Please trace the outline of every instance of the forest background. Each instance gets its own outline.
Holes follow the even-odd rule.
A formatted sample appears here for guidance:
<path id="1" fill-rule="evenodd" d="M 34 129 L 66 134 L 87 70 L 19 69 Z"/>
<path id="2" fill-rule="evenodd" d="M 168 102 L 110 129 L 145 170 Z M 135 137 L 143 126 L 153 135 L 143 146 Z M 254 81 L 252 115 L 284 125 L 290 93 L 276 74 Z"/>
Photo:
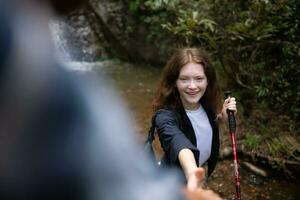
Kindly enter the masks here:
<path id="1" fill-rule="evenodd" d="M 205 48 L 211 55 L 214 64 L 217 69 L 223 91 L 230 88 L 239 103 L 238 122 L 240 147 L 239 151 L 255 160 L 265 163 L 273 167 L 284 171 L 293 176 L 293 172 L 300 174 L 300 123 L 300 66 L 300 1 L 292 0 L 186 0 L 89 0 L 86 8 L 80 11 L 87 19 L 95 37 L 101 44 L 101 48 L 95 58 L 112 57 L 132 63 L 149 65 L 162 68 L 172 52 L 177 48 L 188 46 Z M 72 20 L 79 14 L 74 13 L 67 17 Z"/>

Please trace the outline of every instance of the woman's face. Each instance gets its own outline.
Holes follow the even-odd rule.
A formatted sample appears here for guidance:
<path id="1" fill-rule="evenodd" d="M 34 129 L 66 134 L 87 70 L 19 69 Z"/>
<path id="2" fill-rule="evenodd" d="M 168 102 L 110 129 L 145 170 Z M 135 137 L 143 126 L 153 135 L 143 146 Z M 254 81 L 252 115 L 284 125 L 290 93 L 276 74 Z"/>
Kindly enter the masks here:
<path id="1" fill-rule="evenodd" d="M 176 84 L 181 100 L 185 109 L 192 110 L 194 110 L 198 108 L 200 104 L 199 101 L 204 94 L 206 90 L 208 83 L 207 78 L 204 72 L 204 69 L 202 64 L 190 63 L 188 63 L 181 68 L 178 79 L 177 78 Z"/>

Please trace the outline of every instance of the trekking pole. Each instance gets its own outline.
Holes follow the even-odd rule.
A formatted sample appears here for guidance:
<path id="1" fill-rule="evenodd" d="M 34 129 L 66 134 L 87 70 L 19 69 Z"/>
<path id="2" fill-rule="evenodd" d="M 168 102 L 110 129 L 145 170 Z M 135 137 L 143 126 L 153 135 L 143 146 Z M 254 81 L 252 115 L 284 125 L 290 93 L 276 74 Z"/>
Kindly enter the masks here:
<path id="1" fill-rule="evenodd" d="M 236 148 L 236 136 L 235 138 L 236 132 L 236 122 L 234 114 L 234 112 L 228 109 L 227 110 L 228 119 L 229 127 L 229 131 L 231 135 L 232 146 L 233 150 L 234 160 L 234 172 L 235 178 L 236 196 L 236 200 L 241 200 L 241 196 L 240 181 L 238 170 L 238 162 Z M 224 95 L 226 99 L 231 96 L 231 92 L 230 91 L 226 91 L 224 94 Z"/>

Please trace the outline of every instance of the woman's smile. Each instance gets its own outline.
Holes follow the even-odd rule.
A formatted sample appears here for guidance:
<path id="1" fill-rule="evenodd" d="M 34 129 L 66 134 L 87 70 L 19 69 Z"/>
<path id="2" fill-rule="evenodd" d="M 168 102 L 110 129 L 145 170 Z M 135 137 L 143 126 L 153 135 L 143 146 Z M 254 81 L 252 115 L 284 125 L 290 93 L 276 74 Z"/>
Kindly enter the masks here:
<path id="1" fill-rule="evenodd" d="M 184 92 L 187 94 L 193 96 L 197 95 L 199 92 L 198 91 L 196 92 Z"/>

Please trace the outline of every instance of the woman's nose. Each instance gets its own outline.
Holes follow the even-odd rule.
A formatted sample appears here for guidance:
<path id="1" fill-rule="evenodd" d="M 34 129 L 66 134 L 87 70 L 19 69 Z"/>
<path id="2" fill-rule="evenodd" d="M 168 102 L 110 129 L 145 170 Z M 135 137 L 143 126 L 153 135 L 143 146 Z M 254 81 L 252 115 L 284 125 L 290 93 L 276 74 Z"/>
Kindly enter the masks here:
<path id="1" fill-rule="evenodd" d="M 191 89 L 196 88 L 196 85 L 194 80 L 193 79 L 189 82 L 189 86 L 187 86 Z"/>

